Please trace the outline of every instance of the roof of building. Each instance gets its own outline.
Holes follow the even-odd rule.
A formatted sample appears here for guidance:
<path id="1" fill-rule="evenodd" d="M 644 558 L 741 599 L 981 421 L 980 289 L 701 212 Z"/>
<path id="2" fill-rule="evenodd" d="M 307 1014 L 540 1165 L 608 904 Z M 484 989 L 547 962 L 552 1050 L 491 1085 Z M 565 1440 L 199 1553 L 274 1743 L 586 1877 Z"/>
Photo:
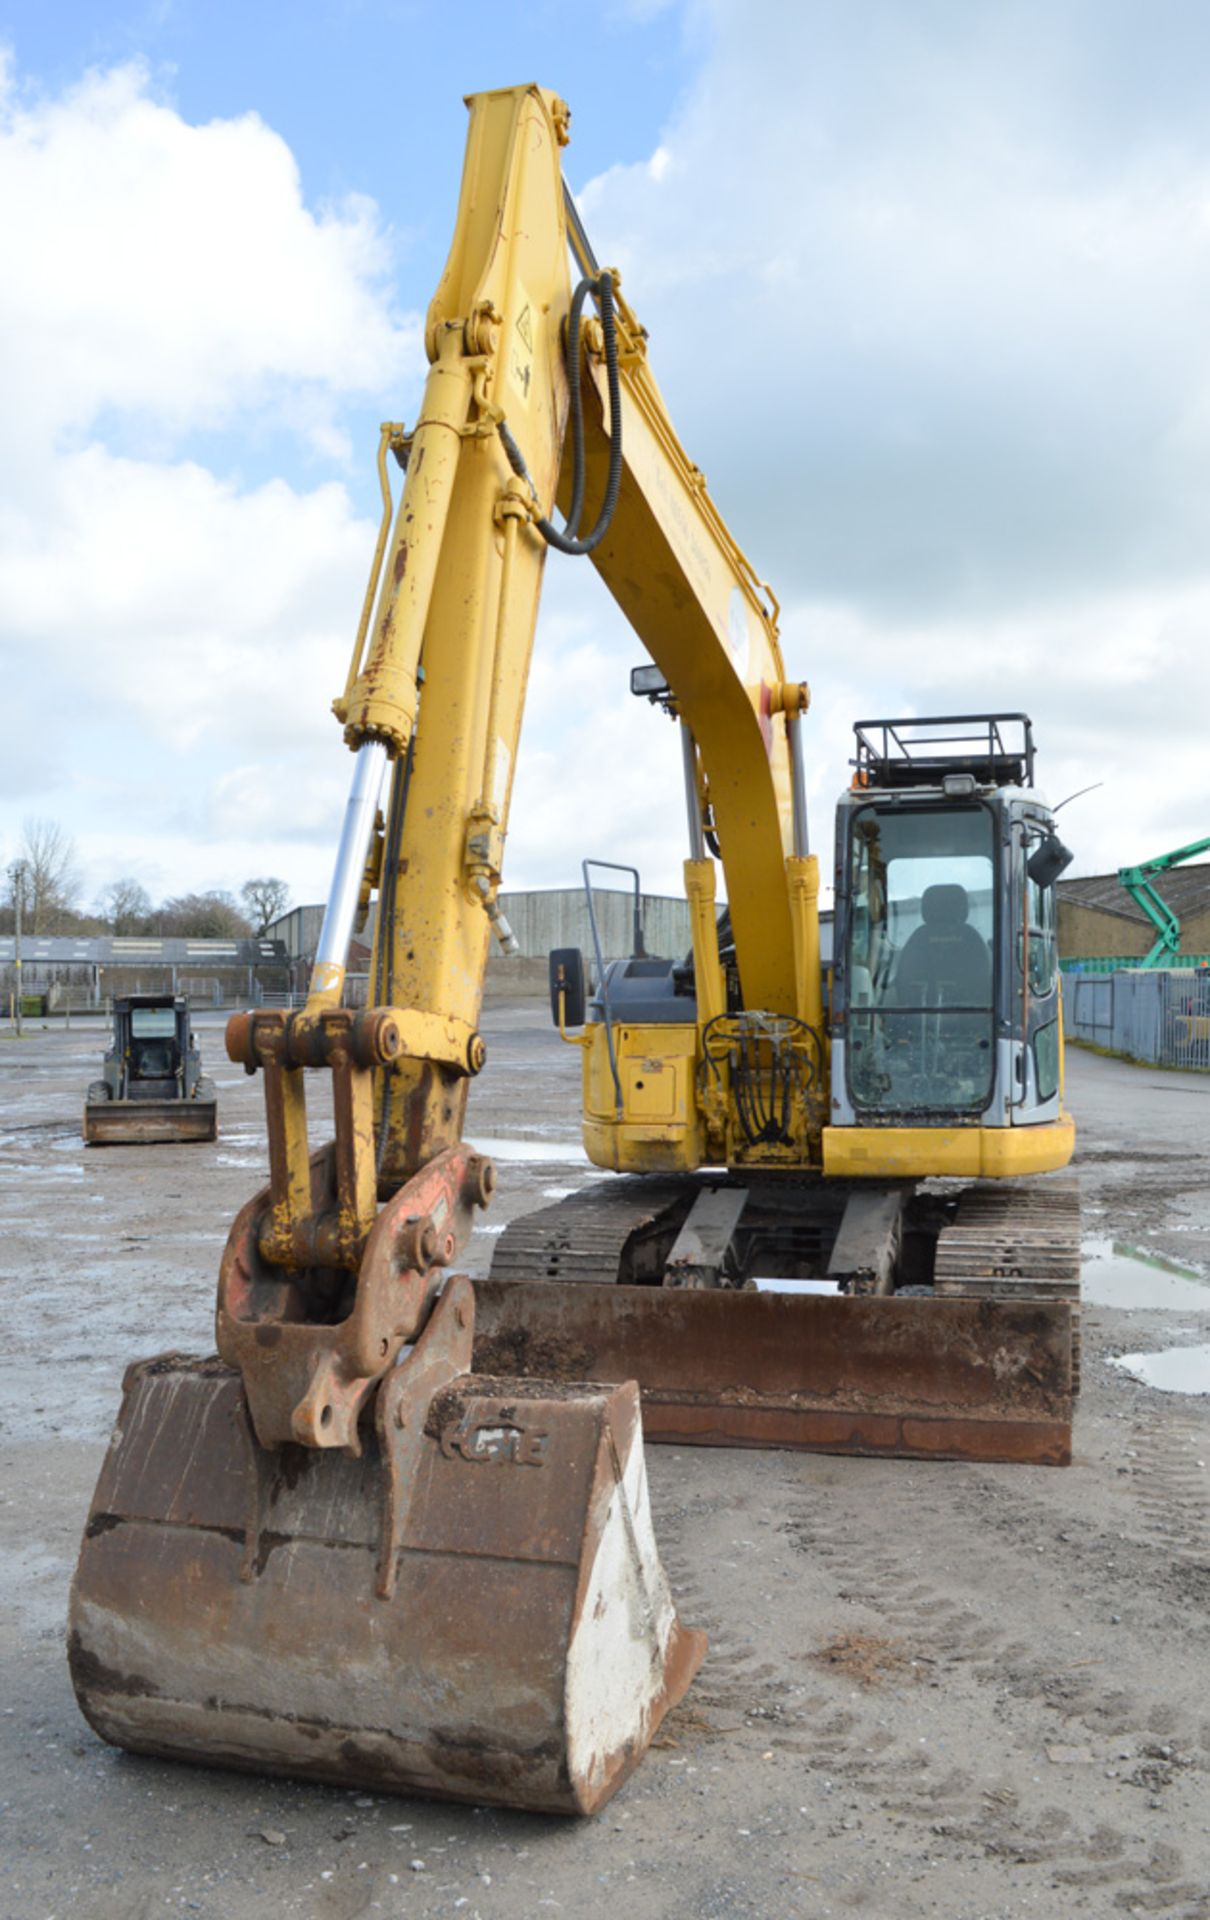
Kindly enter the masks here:
<path id="1" fill-rule="evenodd" d="M 23 962 L 46 961 L 62 964 L 138 965 L 145 964 L 231 966 L 286 965 L 289 957 L 283 941 L 270 938 L 248 938 L 227 940 L 156 937 L 76 936 L 36 937 L 23 932 L 21 948 Z M 15 960 L 14 936 L 0 937 L 0 962 Z"/>
<path id="2" fill-rule="evenodd" d="M 1119 883 L 1117 872 L 1060 881 L 1057 890 L 1060 903 L 1084 908 L 1151 925 L 1145 913 Z M 1173 868 L 1154 877 L 1154 884 L 1157 892 L 1181 919 L 1210 909 L 1210 863 L 1202 862 Z"/>

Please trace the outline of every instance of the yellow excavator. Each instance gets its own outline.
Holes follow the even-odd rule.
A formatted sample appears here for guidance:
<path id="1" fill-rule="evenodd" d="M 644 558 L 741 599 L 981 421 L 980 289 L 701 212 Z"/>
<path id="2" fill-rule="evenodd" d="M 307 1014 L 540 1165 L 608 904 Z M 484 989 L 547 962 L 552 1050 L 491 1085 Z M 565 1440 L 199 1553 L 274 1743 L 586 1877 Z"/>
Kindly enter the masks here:
<path id="1" fill-rule="evenodd" d="M 386 423 L 378 450 L 383 520 L 346 684 L 334 707 L 355 758 L 351 792 L 306 1007 L 233 1016 L 227 1052 L 264 1081 L 271 1178 L 234 1221 L 219 1269 L 216 1357 L 163 1356 L 133 1365 L 89 1517 L 70 1603 L 69 1660 L 81 1708 L 100 1735 L 135 1752 L 572 1814 L 593 1811 L 625 1778 L 704 1657 L 704 1636 L 680 1624 L 652 1535 L 639 1408 L 655 1436 L 1058 1462 L 1071 1448 L 1070 1196 L 1011 1177 L 1063 1166 L 1073 1141 L 1061 1104 L 1052 881 L 1064 857 L 1033 781 L 1028 723 L 864 724 L 842 820 L 834 965 L 821 964 L 817 864 L 807 845 L 802 727 L 808 691 L 783 676 L 773 600 L 733 541 L 671 427 L 616 273 L 599 269 L 560 174 L 570 115 L 553 93 L 531 86 L 474 96 L 454 243 L 427 319 L 428 380 L 415 427 Z M 689 801 L 692 959 L 599 964 L 590 1008 L 579 955 L 555 956 L 554 1010 L 583 1052 L 590 1156 L 620 1174 L 608 1219 L 592 1206 L 532 1225 L 479 1284 L 453 1270 L 495 1169 L 462 1138 L 467 1089 L 486 1061 L 478 1020 L 490 942 L 513 943 L 496 897 L 546 548 L 590 556 L 652 656 L 636 684 L 679 718 Z M 368 1009 L 343 1005 L 349 935 L 372 895 L 378 900 Z M 304 1092 L 308 1071 L 332 1074 L 335 1139 L 311 1149 Z M 726 875 L 729 921 L 716 921 L 714 847 Z M 396 509 L 387 476 L 392 456 L 406 475 Z"/>

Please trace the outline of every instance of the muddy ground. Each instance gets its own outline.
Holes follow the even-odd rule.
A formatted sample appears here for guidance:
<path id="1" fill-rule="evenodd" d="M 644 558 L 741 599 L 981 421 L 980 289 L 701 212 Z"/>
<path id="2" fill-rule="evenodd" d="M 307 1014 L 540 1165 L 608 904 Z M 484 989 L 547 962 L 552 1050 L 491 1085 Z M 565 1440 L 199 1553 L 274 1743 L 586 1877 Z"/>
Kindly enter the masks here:
<path id="1" fill-rule="evenodd" d="M 7 1920 L 198 1914 L 209 1920 L 396 1915 L 505 1920 L 626 1913 L 629 1920 L 848 1915 L 994 1920 L 1021 1915 L 1210 1915 L 1210 1397 L 1162 1396 L 1108 1365 L 1114 1353 L 1210 1340 L 1210 1290 L 1177 1311 L 1085 1309 L 1085 1387 L 1070 1470 L 899 1464 L 799 1455 L 649 1448 L 656 1527 L 685 1618 L 710 1632 L 708 1663 L 643 1767 L 595 1824 L 582 1824 L 285 1784 L 134 1759 L 101 1746 L 77 1714 L 62 1653 L 65 1599 L 73 1558 L 128 1359 L 164 1348 L 209 1349 L 214 1277 L 227 1223 L 265 1171 L 259 1086 L 224 1063 L 218 1024 L 202 1025 L 202 1048 L 220 1083 L 222 1137 L 216 1146 L 82 1149 L 79 1105 L 102 1043 L 96 1029 L 0 1037 L 0 1276 L 5 1334 L 0 1361 L 0 1916 Z M 1094 1231 L 1210 1271 L 1210 1080 L 1071 1053 L 1068 1090 L 1081 1124 L 1079 1169 Z M 494 1005 L 486 1023 L 493 1059 L 473 1098 L 471 1136 L 499 1158 L 503 1178 L 494 1223 L 591 1177 L 576 1142 L 576 1055 L 551 1034 L 540 1005 Z M 491 1230 L 472 1241 L 471 1270 L 486 1271 Z"/>

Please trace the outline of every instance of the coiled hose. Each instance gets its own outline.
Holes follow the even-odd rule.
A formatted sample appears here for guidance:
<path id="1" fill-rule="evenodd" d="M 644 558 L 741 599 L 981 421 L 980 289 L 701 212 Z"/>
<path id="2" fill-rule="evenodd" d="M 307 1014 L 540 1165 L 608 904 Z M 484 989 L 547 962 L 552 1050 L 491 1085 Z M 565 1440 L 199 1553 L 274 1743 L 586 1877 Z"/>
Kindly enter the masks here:
<path id="1" fill-rule="evenodd" d="M 565 358 L 568 383 L 573 465 L 572 496 L 564 529 L 559 529 L 547 517 L 538 517 L 536 524 L 550 546 L 567 555 L 578 556 L 591 552 L 605 536 L 616 508 L 622 477 L 621 397 L 612 275 L 605 270 L 595 278 L 583 278 L 575 290 L 569 311 Z M 590 293 L 596 298 L 601 318 L 611 420 L 609 469 L 604 497 L 595 523 L 587 536 L 578 537 L 585 482 L 585 454 L 580 355 L 581 318 L 584 301 Z M 503 420 L 498 429 L 510 465 L 537 499 L 537 493 L 520 448 Z"/>

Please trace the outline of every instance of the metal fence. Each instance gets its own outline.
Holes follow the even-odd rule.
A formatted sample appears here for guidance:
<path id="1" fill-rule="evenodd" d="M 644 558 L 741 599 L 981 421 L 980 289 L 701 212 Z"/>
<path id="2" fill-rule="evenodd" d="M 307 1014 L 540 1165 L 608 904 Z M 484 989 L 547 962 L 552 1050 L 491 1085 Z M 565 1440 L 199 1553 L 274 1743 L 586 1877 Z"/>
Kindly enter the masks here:
<path id="1" fill-rule="evenodd" d="M 1070 1037 L 1146 1063 L 1171 1067 L 1210 1070 L 1210 972 L 1176 968 L 1069 974 L 1064 983 L 1065 1028 Z"/>
<path id="2" fill-rule="evenodd" d="M 1141 963 L 1138 955 L 1123 956 L 1063 957 L 1060 962 L 1061 969 L 1065 976 L 1087 972 L 1104 974 L 1122 970 L 1139 970 Z M 1166 960 L 1165 967 L 1173 969 L 1193 969 L 1210 965 L 1210 954 L 1177 954 Z"/>

